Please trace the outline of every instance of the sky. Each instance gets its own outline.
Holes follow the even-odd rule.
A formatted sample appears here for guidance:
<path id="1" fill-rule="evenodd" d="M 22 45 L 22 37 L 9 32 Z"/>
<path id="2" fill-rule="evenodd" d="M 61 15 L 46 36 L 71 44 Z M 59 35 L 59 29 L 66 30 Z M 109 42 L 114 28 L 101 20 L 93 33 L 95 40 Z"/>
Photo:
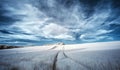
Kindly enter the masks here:
<path id="1" fill-rule="evenodd" d="M 119 41 L 120 39 L 120 0 L 0 0 L 0 44 L 15 45 L 21 46 L 38 45 L 50 44 L 59 42 L 63 42 L 66 44 L 75 44 L 92 42 L 96 42 L 115 41 Z"/>

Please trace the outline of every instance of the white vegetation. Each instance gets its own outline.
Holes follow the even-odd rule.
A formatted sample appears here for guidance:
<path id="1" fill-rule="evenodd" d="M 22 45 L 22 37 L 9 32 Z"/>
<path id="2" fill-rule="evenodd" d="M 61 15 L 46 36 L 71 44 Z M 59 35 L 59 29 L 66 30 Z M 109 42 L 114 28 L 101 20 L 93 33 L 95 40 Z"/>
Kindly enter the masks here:
<path id="1" fill-rule="evenodd" d="M 120 70 L 120 54 L 119 56 L 120 50 L 120 41 L 117 41 L 113 42 L 108 42 L 94 43 L 80 44 L 64 45 L 63 43 L 53 44 L 55 45 L 42 46 L 26 47 L 22 48 L 18 48 L 10 49 L 0 50 L 0 70 Z"/>

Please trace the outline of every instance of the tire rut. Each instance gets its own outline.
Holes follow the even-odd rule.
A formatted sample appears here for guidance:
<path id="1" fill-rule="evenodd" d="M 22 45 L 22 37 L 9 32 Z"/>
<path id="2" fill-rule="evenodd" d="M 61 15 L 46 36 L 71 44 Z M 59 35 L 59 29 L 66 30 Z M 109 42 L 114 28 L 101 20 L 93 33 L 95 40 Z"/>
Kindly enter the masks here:
<path id="1" fill-rule="evenodd" d="M 62 52 L 65 58 L 67 58 L 71 60 L 80 65 L 81 65 L 89 70 L 92 68 L 88 66 L 83 63 L 72 58 L 67 55 L 66 54 L 64 50 L 64 45 L 63 48 Z"/>
<path id="2" fill-rule="evenodd" d="M 56 66 L 57 68 L 57 66 L 56 62 L 57 64 L 57 60 L 59 52 L 58 51 L 54 58 L 52 70 L 57 70 Z"/>

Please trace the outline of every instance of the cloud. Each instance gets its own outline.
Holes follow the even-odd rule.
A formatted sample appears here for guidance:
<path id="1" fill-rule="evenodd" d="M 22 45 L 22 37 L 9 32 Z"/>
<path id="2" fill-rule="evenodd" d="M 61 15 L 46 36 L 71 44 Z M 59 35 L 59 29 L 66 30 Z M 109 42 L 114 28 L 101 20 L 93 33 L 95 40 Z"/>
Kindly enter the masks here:
<path id="1" fill-rule="evenodd" d="M 14 39 L 21 39 L 34 40 L 38 40 L 40 39 L 34 36 L 30 35 L 18 34 L 19 35 L 15 34 L 16 35 L 12 34 L 14 35 L 10 35 L 8 36 Z"/>
<path id="2" fill-rule="evenodd" d="M 93 34 L 91 31 L 91 33 L 87 33 L 83 34 L 79 37 L 82 41 L 88 41 L 89 42 L 94 41 L 107 40 L 113 40 L 113 38 L 111 36 L 103 35 L 108 33 L 112 31 L 100 30 L 98 30 L 97 32 Z"/>
<path id="3" fill-rule="evenodd" d="M 35 36 L 41 36 L 47 38 L 63 39 L 68 40 L 72 40 L 72 36 L 68 35 L 69 31 L 68 29 L 63 27 L 63 26 L 53 23 L 48 23 L 47 21 L 51 20 L 52 19 L 47 17 L 43 14 L 45 13 L 42 13 L 36 8 L 30 5 L 26 4 L 23 6 L 26 6 L 22 9 L 18 10 L 13 9 L 15 10 L 9 10 L 14 12 L 10 13 L 11 15 L 11 17 L 16 16 L 15 14 L 19 15 L 23 15 L 25 16 L 21 19 L 20 17 L 21 21 L 15 22 L 12 26 L 11 24 L 11 29 L 14 29 L 15 28 L 23 32 L 31 34 L 35 37 L 32 38 L 33 39 L 35 38 L 36 40 Z M 17 35 L 14 37 L 22 38 L 26 37 L 28 35 L 23 36 L 25 35 Z M 28 36 L 29 38 L 29 34 Z M 30 37 L 31 39 L 31 35 Z"/>
<path id="4" fill-rule="evenodd" d="M 110 24 L 119 24 L 119 19 L 114 12 L 118 11 L 116 10 L 114 11 L 112 7 L 111 1 L 105 2 L 103 1 L 105 0 L 100 0 L 98 3 L 91 6 L 91 4 L 90 3 L 91 13 L 89 10 L 86 6 L 89 6 L 89 4 L 87 5 L 85 4 L 84 6 L 84 2 L 81 2 L 70 0 L 70 6 L 66 0 L 65 1 L 61 0 L 62 1 L 50 0 L 52 1 L 47 0 L 43 1 L 42 0 L 38 2 L 36 1 L 27 3 L 23 3 L 22 6 L 18 4 L 16 7 L 8 5 L 10 4 L 4 6 L 4 8 L 9 12 L 2 15 L 7 16 L 16 19 L 16 18 L 20 20 L 19 21 L 15 21 L 12 25 L 9 26 L 9 29 L 15 31 L 14 29 L 16 29 L 16 31 L 20 31 L 21 33 L 19 36 L 17 33 L 13 35 L 11 35 L 9 36 L 13 38 L 24 39 L 30 39 L 37 40 L 42 39 L 38 37 L 41 37 L 49 39 L 59 39 L 68 40 L 91 41 L 99 41 L 104 39 L 108 40 L 113 39 L 113 37 L 109 35 L 107 35 L 114 31 L 114 29 L 110 29 Z M 116 18 L 113 19 L 114 15 Z M 90 14 L 91 15 L 86 15 L 86 14 Z M 22 3 L 21 1 L 20 4 Z"/>
<path id="5" fill-rule="evenodd" d="M 54 23 L 49 23 L 51 24 L 47 25 L 44 27 L 42 29 L 43 36 L 45 36 L 47 38 L 54 38 L 61 39 L 72 40 L 73 39 L 72 36 L 69 35 L 69 29 L 65 28 L 64 27 Z"/>

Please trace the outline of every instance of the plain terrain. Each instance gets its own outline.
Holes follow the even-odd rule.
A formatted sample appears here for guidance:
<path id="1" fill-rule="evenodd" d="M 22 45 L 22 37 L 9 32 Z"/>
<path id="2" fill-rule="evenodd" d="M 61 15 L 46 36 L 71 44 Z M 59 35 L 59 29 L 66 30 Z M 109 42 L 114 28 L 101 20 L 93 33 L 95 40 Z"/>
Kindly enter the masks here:
<path id="1" fill-rule="evenodd" d="M 57 45 L 56 43 L 56 45 L 38 46 L 29 47 L 19 48 L 8 49 L 0 50 L 0 70 L 120 70 L 120 41 L 116 41 L 114 42 L 110 42 L 92 43 L 81 44 L 65 45 L 61 45 L 63 44 Z"/>

